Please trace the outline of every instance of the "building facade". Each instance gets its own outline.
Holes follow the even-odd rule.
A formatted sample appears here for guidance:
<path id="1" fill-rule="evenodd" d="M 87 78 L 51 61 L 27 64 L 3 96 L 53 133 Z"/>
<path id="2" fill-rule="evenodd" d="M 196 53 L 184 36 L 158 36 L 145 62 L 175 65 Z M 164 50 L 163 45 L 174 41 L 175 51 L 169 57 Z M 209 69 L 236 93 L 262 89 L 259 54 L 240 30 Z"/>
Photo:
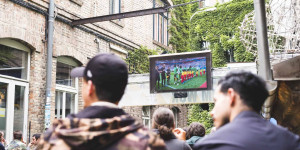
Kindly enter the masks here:
<path id="1" fill-rule="evenodd" d="M 77 112 L 83 108 L 83 102 L 81 96 L 81 80 L 76 78 L 70 78 L 70 70 L 75 67 L 85 65 L 89 59 L 99 53 L 106 52 L 112 52 L 125 59 L 128 52 L 143 45 L 151 49 L 170 49 L 167 43 L 169 35 L 167 31 L 168 25 L 167 12 L 163 15 L 159 14 L 95 23 L 76 26 L 70 26 L 72 20 L 145 9 L 162 6 L 171 4 L 166 0 L 143 0 L 143 2 L 136 0 L 108 0 L 104 1 L 94 0 L 85 1 L 81 0 L 55 0 L 55 14 L 53 44 L 52 66 L 51 79 L 51 102 L 50 106 L 45 106 L 46 92 L 46 82 L 48 18 L 48 10 L 49 0 L 0 0 L 0 130 L 4 131 L 6 140 L 11 142 L 13 131 L 19 130 L 23 131 L 23 137 L 25 141 L 31 136 L 36 133 L 41 133 L 45 130 L 44 119 L 48 117 L 52 120 L 55 118 L 65 118 L 68 114 Z M 51 111 L 50 116 L 45 116 L 45 107 Z"/>

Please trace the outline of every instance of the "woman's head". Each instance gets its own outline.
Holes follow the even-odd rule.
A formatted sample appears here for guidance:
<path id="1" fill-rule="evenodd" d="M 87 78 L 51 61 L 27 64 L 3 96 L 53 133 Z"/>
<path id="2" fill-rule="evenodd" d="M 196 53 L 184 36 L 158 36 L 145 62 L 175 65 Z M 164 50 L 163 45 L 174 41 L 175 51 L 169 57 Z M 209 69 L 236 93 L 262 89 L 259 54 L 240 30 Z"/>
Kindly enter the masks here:
<path id="1" fill-rule="evenodd" d="M 0 141 L 3 137 L 4 139 L 4 132 L 0 131 Z"/>
<path id="2" fill-rule="evenodd" d="M 160 136 L 164 139 L 168 139 L 172 137 L 173 133 L 172 134 L 172 130 L 174 127 L 174 116 L 173 112 L 169 109 L 167 108 L 161 107 L 156 110 L 155 111 L 153 115 L 153 123 L 152 125 L 154 129 L 158 129 Z"/>
<path id="3" fill-rule="evenodd" d="M 194 123 L 191 123 L 187 131 L 187 136 L 186 134 L 187 139 L 191 138 L 193 136 L 197 136 L 204 137 L 205 135 L 205 127 L 201 124 L 197 122 L 192 122 Z"/>

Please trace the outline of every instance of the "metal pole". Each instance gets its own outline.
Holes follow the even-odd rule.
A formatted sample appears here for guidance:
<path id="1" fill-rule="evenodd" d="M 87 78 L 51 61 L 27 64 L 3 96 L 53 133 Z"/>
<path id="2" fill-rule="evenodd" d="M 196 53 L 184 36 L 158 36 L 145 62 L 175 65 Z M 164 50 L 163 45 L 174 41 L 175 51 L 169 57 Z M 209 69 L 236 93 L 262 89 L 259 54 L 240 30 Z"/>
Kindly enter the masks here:
<path id="1" fill-rule="evenodd" d="M 273 103 L 276 94 L 275 93 L 277 87 L 277 83 L 276 81 L 272 81 L 272 75 L 270 65 L 269 49 L 268 44 L 267 29 L 266 20 L 265 1 L 263 0 L 254 0 L 255 15 L 256 21 L 257 38 L 258 50 L 258 75 L 264 79 L 265 80 L 267 84 L 267 88 L 269 92 L 269 96 L 263 104 L 261 113 L 264 118 L 266 119 L 270 119 L 271 114 L 271 110 Z"/>
<path id="2" fill-rule="evenodd" d="M 268 81 L 272 80 L 272 76 L 270 66 L 270 61 L 269 52 L 268 41 L 267 32 L 266 17 L 265 4 L 265 0 L 254 0 L 254 4 L 255 12 L 257 36 L 258 54 L 258 75 L 263 78 L 263 79 Z"/>
<path id="3" fill-rule="evenodd" d="M 45 128 L 49 128 L 50 124 L 51 106 L 51 91 L 52 73 L 52 64 L 53 42 L 54 20 L 54 0 L 49 0 L 49 6 L 48 27 L 48 31 L 47 50 L 47 66 L 46 71 L 47 69 L 46 82 L 46 93 L 45 110 Z"/>

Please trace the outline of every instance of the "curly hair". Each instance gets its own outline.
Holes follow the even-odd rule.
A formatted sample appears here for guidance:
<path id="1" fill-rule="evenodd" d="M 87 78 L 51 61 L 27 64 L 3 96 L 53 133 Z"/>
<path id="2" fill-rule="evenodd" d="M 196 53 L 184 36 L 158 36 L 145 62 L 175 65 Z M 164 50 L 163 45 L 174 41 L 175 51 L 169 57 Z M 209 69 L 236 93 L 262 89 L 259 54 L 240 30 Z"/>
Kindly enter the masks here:
<path id="1" fill-rule="evenodd" d="M 194 123 L 191 123 L 187 131 L 187 136 L 186 134 L 187 139 L 189 139 L 193 136 L 197 136 L 204 137 L 205 135 L 205 127 L 201 124 L 197 122 L 192 122 Z"/>

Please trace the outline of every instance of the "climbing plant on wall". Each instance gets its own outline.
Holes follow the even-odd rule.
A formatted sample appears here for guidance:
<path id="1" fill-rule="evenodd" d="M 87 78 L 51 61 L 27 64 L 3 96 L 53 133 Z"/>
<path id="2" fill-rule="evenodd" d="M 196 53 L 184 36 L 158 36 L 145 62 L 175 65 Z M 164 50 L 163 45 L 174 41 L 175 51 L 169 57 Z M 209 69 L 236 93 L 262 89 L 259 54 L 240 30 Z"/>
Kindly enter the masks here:
<path id="1" fill-rule="evenodd" d="M 254 56 L 245 50 L 243 45 L 240 40 L 239 31 L 240 33 L 239 27 L 245 16 L 245 15 L 254 10 L 253 1 L 251 0 L 231 0 L 233 1 L 219 5 L 215 5 L 216 9 L 212 11 L 203 11 L 195 15 L 192 20 L 191 27 L 191 48 L 201 47 L 197 49 L 203 49 L 204 43 L 209 42 L 209 49 L 212 50 L 213 62 L 213 67 L 220 67 L 224 66 L 227 62 L 240 61 L 238 62 L 252 61 L 254 60 Z"/>
<path id="2" fill-rule="evenodd" d="M 169 42 L 169 44 L 171 44 L 174 50 L 176 50 L 178 53 L 183 52 L 191 51 L 190 46 L 190 31 L 189 33 L 190 24 L 191 6 L 192 5 L 187 5 L 183 6 L 174 8 L 171 12 L 171 20 L 170 22 L 171 24 L 169 28 L 169 31 L 171 35 Z M 190 0 L 172 0 L 172 1 L 174 5 L 190 2 Z"/>
<path id="3" fill-rule="evenodd" d="M 140 48 L 132 50 L 134 51 L 128 51 L 128 56 L 126 60 L 127 63 L 130 69 L 129 68 L 129 73 L 148 73 L 149 71 L 149 60 L 148 56 L 151 55 L 157 55 L 158 53 L 154 50 L 149 49 L 145 46 L 141 46 Z"/>

